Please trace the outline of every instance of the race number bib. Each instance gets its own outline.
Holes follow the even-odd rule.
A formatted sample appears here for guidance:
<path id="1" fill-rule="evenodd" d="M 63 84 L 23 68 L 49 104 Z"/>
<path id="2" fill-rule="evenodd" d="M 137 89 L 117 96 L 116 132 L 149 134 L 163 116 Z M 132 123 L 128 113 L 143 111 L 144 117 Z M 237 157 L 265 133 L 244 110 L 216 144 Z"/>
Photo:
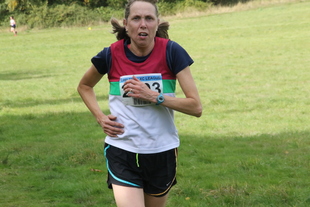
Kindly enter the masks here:
<path id="1" fill-rule="evenodd" d="M 140 99 L 135 98 L 128 96 L 128 93 L 130 93 L 130 92 L 126 92 L 123 90 L 124 84 L 127 80 L 132 79 L 133 79 L 133 75 L 134 76 L 138 79 L 144 83 L 153 91 L 155 91 L 162 94 L 163 90 L 162 77 L 160 73 L 150 73 L 152 74 L 147 74 L 131 75 L 121 76 L 120 79 L 119 84 L 122 98 L 122 102 L 127 105 L 138 106 L 143 106 L 152 105 L 156 104 L 154 103 Z"/>

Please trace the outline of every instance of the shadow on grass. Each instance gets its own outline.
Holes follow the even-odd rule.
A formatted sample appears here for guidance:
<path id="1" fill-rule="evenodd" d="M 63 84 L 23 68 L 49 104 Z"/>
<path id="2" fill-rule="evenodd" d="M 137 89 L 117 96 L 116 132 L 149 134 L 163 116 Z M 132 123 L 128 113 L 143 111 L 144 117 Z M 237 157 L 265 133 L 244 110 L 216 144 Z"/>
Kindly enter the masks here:
<path id="1" fill-rule="evenodd" d="M 82 113 L 51 113 L 39 115 L 7 116 L 0 116 L 0 123 L 0 193 L 1 197 L 0 206 L 100 206 L 100 204 L 96 205 L 90 205 L 90 203 L 109 203 L 113 202 L 113 197 L 105 185 L 106 174 L 105 165 L 103 154 L 103 143 L 104 135 L 101 129 L 89 111 Z M 103 113 L 109 113 L 107 110 Z"/>
<path id="2" fill-rule="evenodd" d="M 267 206 L 294 206 L 307 202 L 308 194 L 309 157 L 310 145 L 310 131 L 297 132 L 289 131 L 276 134 L 263 134 L 252 136 L 232 136 L 210 135 L 207 130 L 201 132 L 200 135 L 180 134 L 181 144 L 179 149 L 178 170 L 179 184 L 173 189 L 171 206 L 175 206 L 181 200 L 180 206 L 191 206 L 184 204 L 185 198 L 189 198 L 192 206 L 252 206 L 258 203 Z M 70 203 L 75 202 L 71 194 L 77 195 L 86 186 L 92 192 L 95 188 L 97 193 L 85 196 L 85 202 L 102 199 L 102 186 L 93 187 L 93 179 L 105 179 L 101 175 L 97 176 L 89 169 L 99 169 L 105 171 L 102 149 L 104 137 L 102 130 L 89 112 L 78 113 L 71 112 L 69 113 L 52 113 L 37 115 L 31 115 L 15 116 L 9 115 L 0 117 L 0 168 L 3 173 L 1 174 L 3 189 L 15 189 L 15 195 L 22 195 L 20 202 L 29 202 L 30 207 L 32 202 L 39 203 L 43 200 L 52 200 L 54 196 L 59 196 L 62 200 Z M 53 188 L 42 188 L 46 183 L 55 184 Z M 29 195 L 33 200 L 22 200 Z M 3 203 L 13 202 L 7 199 Z M 13 182 L 3 182 L 5 180 L 10 180 Z M 6 192 L 0 189 L 0 194 Z M 76 182 L 77 179 L 84 182 Z M 66 183 L 66 189 L 62 183 Z M 59 192 L 65 192 L 60 196 Z M 108 110 L 103 112 L 109 114 Z"/>
<path id="3" fill-rule="evenodd" d="M 0 80 L 8 81 L 21 80 L 36 79 L 52 77 L 50 73 L 43 73 L 43 71 L 28 71 L 26 72 L 18 72 L 4 73 L 0 73 Z M 56 76 L 55 74 L 54 76 Z"/>
<path id="4" fill-rule="evenodd" d="M 269 150 L 268 153 L 285 153 L 291 149 L 297 149 L 301 152 L 305 149 L 310 150 L 310 131 L 288 131 L 280 133 L 270 134 L 263 134 L 251 136 L 230 136 L 210 135 L 207 130 L 200 132 L 200 135 L 184 134 L 180 134 L 181 146 L 182 150 L 192 155 L 200 154 L 199 150 L 217 151 L 220 149 L 224 149 L 231 152 L 246 153 L 251 153 L 255 152 L 254 149 L 257 149 L 257 153 L 261 153 L 262 149 Z M 73 112 L 54 112 L 56 113 L 17 115 L 2 115 L 0 118 L 0 138 L 7 137 L 12 140 L 14 144 L 17 144 L 20 139 L 30 140 L 35 139 L 35 140 L 50 141 L 49 136 L 54 137 L 58 137 L 58 135 L 65 134 L 70 136 L 81 135 L 82 133 L 89 134 L 94 133 L 94 128 L 86 128 L 90 125 L 98 126 L 90 112 L 83 112 L 79 113 Z M 75 98 L 57 100 L 48 100 L 40 102 L 36 102 L 23 104 L 16 104 L 12 107 L 28 106 L 32 106 L 40 104 L 54 104 L 65 103 L 75 101 L 81 102 L 81 98 L 77 97 Z M 104 114 L 110 114 L 109 110 L 104 110 Z M 106 98 L 106 96 L 102 96 L 99 98 Z M 97 130 L 101 133 L 101 129 Z M 252 151 L 248 152 L 250 148 Z M 15 137 L 9 137 L 13 135 Z"/>
<path id="5" fill-rule="evenodd" d="M 182 143 L 179 149 L 178 170 L 178 177 L 184 180 L 181 188 L 177 188 L 176 192 L 179 197 L 184 198 L 189 197 L 192 202 L 190 206 L 199 206 L 199 202 L 203 202 L 208 204 L 208 206 L 257 206 L 258 203 L 261 206 L 308 206 L 310 202 L 308 187 L 310 183 L 308 180 L 310 165 L 310 138 L 310 131 L 286 131 L 286 132 L 270 134 L 261 134 L 253 136 L 235 136 L 207 135 L 195 136 L 187 134 L 180 134 Z M 186 184 L 188 179 L 191 181 L 188 187 Z"/>
<path id="6" fill-rule="evenodd" d="M 9 101 L 9 100 L 1 102 L 0 105 L 1 106 L 2 104 L 3 107 L 7 106 L 11 108 L 16 108 L 29 107 L 41 105 L 55 105 L 68 103 L 73 102 L 82 102 L 82 100 L 80 96 L 77 95 L 70 98 L 60 99 L 55 98 L 51 99 L 37 100 L 30 99 L 17 102 L 15 101 Z M 108 95 L 97 95 L 97 99 L 100 100 L 108 100 Z"/>
<path id="7" fill-rule="evenodd" d="M 238 4 L 239 3 L 245 3 L 253 1 L 251 0 L 212 0 L 211 2 L 215 4 L 213 5 L 228 6 L 233 6 Z"/>

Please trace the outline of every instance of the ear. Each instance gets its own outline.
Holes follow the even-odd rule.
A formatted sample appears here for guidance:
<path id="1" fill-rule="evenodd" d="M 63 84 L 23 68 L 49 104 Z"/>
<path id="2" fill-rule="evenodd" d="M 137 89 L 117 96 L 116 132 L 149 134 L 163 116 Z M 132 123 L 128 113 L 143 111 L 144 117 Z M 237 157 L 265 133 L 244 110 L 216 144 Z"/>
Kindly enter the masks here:
<path id="1" fill-rule="evenodd" d="M 127 21 L 124 17 L 123 22 L 123 26 L 125 27 L 126 31 L 128 31 L 127 28 Z"/>
<path id="2" fill-rule="evenodd" d="M 158 28 L 160 24 L 160 19 L 158 19 L 156 31 L 158 31 Z"/>

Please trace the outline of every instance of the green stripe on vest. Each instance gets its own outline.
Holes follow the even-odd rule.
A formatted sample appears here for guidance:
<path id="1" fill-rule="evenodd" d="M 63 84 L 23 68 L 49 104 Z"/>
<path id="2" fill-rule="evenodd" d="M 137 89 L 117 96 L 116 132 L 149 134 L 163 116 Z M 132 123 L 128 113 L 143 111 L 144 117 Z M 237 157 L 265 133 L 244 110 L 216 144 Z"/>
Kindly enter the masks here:
<path id="1" fill-rule="evenodd" d="M 175 93 L 176 84 L 176 80 L 162 80 L 163 82 L 163 91 L 164 89 L 163 93 Z M 119 82 L 110 82 L 110 95 L 114 95 L 119 96 L 121 95 L 119 86 Z"/>

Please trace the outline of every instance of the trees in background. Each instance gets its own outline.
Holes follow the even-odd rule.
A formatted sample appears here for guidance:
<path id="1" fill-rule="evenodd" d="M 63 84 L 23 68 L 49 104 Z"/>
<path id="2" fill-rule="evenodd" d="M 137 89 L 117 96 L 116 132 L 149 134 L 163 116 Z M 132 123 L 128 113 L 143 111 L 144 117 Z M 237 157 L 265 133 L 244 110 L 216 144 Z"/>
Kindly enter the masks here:
<path id="1" fill-rule="evenodd" d="M 127 0 L 0 0 L 0 17 L 1 21 L 0 25 L 7 26 L 9 17 L 12 15 L 16 17 L 18 25 L 25 25 L 30 28 L 36 27 L 41 28 L 64 26 L 73 26 L 71 25 L 79 26 L 95 24 L 104 21 L 109 21 L 111 17 L 122 18 L 124 5 L 126 4 Z M 191 7 L 201 10 L 208 8 L 211 4 L 220 4 L 221 2 L 248 1 L 246 0 L 159 0 L 158 6 L 159 6 L 162 15 L 172 15 L 178 12 L 183 12 L 186 8 Z"/>

